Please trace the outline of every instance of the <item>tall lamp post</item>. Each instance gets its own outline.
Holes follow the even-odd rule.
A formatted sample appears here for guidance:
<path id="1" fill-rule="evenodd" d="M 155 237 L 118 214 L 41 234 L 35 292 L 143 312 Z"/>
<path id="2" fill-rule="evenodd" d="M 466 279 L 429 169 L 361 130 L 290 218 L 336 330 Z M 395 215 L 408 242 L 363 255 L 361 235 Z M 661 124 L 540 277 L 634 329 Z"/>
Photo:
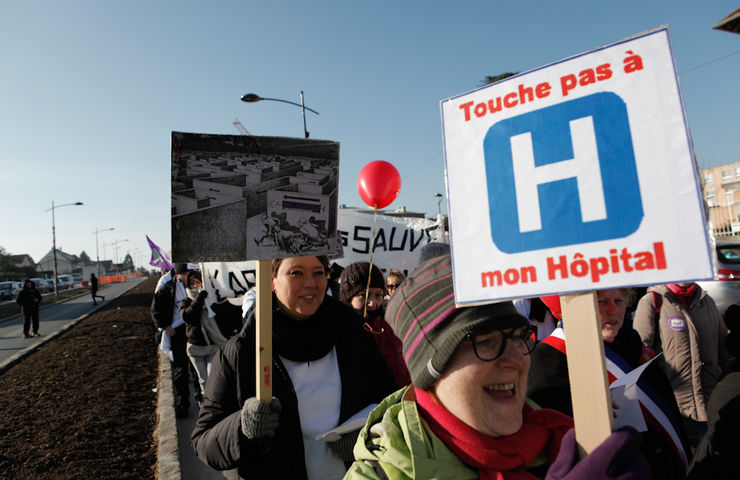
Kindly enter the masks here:
<path id="1" fill-rule="evenodd" d="M 116 273 L 118 273 L 118 264 L 119 266 L 118 257 L 118 248 L 119 250 L 118 244 L 119 242 L 123 243 L 124 242 L 128 242 L 129 240 L 130 239 L 126 239 L 120 240 L 117 239 L 113 242 L 115 246 L 115 265 Z"/>
<path id="2" fill-rule="evenodd" d="M 300 98 L 301 102 L 300 104 L 290 101 L 282 99 L 261 97 L 257 94 L 251 93 L 246 94 L 241 97 L 241 100 L 248 103 L 255 103 L 261 101 L 274 101 L 291 104 L 300 107 L 302 111 L 303 122 L 304 132 L 305 138 L 309 138 L 309 132 L 307 132 L 305 111 L 307 110 L 318 115 L 320 113 L 304 105 L 304 93 L 301 89 L 300 94 Z"/>
<path id="3" fill-rule="evenodd" d="M 100 268 L 99 249 L 98 234 L 101 232 L 110 231 L 115 229 L 111 226 L 110 228 L 100 229 L 96 229 L 94 233 L 96 237 L 96 262 L 97 276 L 100 277 Z"/>
<path id="4" fill-rule="evenodd" d="M 442 214 L 441 213 L 441 203 L 443 196 L 441 193 L 435 193 L 434 196 L 435 197 L 438 199 L 438 215 Z"/>
<path id="5" fill-rule="evenodd" d="M 52 211 L 52 223 L 53 245 L 53 272 L 54 294 L 56 296 L 58 295 L 57 274 L 57 256 L 56 252 L 55 231 L 55 209 L 67 206 L 80 206 L 84 204 L 81 202 L 68 203 L 60 205 L 56 205 L 52 199 L 52 205 L 50 209 L 45 210 L 45 212 Z"/>

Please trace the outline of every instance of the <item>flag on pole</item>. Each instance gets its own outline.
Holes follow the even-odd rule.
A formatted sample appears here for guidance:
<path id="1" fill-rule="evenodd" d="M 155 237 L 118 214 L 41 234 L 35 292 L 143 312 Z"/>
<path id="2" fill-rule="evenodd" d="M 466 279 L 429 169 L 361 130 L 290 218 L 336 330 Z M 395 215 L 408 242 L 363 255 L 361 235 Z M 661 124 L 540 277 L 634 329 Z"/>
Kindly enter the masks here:
<path id="1" fill-rule="evenodd" d="M 166 254 L 155 244 L 151 240 L 147 234 L 146 238 L 151 249 L 152 253 L 150 261 L 150 265 L 168 270 L 173 270 L 174 268 L 170 260 Z"/>

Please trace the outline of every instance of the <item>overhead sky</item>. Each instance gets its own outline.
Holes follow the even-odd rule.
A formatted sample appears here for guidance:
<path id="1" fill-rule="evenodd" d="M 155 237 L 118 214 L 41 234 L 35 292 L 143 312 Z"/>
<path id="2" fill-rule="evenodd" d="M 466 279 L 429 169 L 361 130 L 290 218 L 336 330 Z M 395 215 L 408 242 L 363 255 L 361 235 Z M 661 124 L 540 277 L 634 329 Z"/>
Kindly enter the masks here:
<path id="1" fill-rule="evenodd" d="M 52 204 L 85 203 L 56 209 L 56 245 L 67 253 L 96 256 L 95 230 L 116 229 L 98 234 L 100 259 L 120 259 L 130 251 L 137 265 L 150 259 L 145 234 L 166 250 L 170 250 L 170 140 L 172 131 L 239 134 L 232 122 L 237 118 L 254 135 L 302 137 L 303 127 L 299 108 L 278 102 L 242 103 L 239 96 L 247 92 L 298 102 L 303 89 L 306 104 L 321 114 L 306 113 L 310 138 L 336 140 L 341 144 L 339 204 L 364 207 L 355 187 L 359 170 L 376 158 L 392 162 L 402 175 L 402 190 L 390 209 L 401 207 L 435 216 L 439 204 L 433 194 L 445 192 L 439 101 L 478 87 L 486 75 L 526 71 L 662 25 L 668 25 L 699 166 L 706 167 L 740 160 L 740 88 L 740 35 L 714 30 L 710 27 L 738 7 L 737 0 L 702 2 L 683 0 L 602 2 L 582 1 L 349 1 L 197 1 L 0 0 L 0 182 L 3 200 L 0 210 L 0 245 L 13 254 L 27 253 L 37 261 L 52 248 Z"/>

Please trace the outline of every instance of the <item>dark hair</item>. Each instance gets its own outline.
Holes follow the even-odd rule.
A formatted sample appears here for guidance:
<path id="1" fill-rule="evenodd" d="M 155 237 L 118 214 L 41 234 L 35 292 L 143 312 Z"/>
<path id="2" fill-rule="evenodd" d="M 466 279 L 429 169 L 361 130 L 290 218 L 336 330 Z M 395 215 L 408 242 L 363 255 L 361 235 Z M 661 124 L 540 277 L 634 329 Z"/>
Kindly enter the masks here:
<path id="1" fill-rule="evenodd" d="M 328 256 L 324 255 L 314 256 L 321 264 L 324 268 L 325 273 L 328 273 L 330 269 L 329 264 L 329 260 Z M 272 274 L 273 278 L 277 276 L 277 273 L 281 264 L 285 258 L 275 259 L 272 262 Z"/>
<path id="2" fill-rule="evenodd" d="M 186 288 L 190 288 L 190 283 L 193 278 L 195 278 L 202 283 L 202 276 L 200 271 L 198 270 L 192 270 L 188 272 L 185 284 Z"/>

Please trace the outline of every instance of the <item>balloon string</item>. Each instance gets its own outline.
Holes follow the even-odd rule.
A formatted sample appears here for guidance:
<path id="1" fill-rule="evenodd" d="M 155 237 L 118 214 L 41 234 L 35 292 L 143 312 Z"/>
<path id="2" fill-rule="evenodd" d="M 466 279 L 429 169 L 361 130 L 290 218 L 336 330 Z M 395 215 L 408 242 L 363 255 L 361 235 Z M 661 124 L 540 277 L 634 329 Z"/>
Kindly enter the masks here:
<path id="1" fill-rule="evenodd" d="M 367 283 L 365 291 L 365 303 L 363 311 L 363 319 L 367 320 L 367 306 L 369 295 L 369 290 L 372 276 L 373 258 L 375 239 L 376 231 L 377 211 L 377 207 L 374 207 L 373 227 L 371 236 L 372 242 L 370 249 L 370 265 L 369 267 Z"/>

